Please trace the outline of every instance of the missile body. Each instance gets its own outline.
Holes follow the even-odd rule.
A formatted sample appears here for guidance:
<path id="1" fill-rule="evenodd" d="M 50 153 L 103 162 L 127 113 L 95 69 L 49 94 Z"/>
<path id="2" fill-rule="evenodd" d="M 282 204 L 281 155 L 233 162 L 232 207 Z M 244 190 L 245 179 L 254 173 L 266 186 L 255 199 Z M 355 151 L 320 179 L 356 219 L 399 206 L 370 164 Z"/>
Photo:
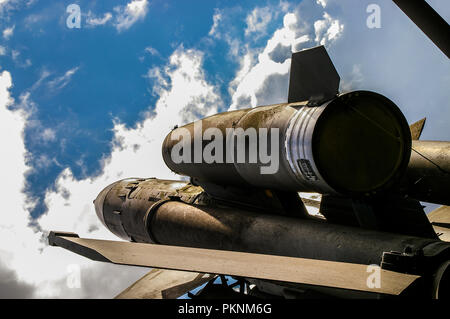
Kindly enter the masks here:
<path id="1" fill-rule="evenodd" d="M 394 260 L 403 260 L 402 266 L 407 264 L 414 268 L 421 264 L 423 258 L 434 258 L 439 261 L 443 255 L 448 256 L 450 252 L 450 243 L 432 239 L 366 230 L 361 228 L 337 225 L 305 219 L 287 217 L 228 207 L 215 203 L 208 198 L 200 187 L 183 182 L 152 179 L 130 179 L 114 183 L 101 192 L 95 201 L 96 212 L 107 228 L 118 236 L 126 240 L 139 242 L 191 247 L 228 250 L 318 259 L 365 264 L 384 264 L 384 268 L 397 267 L 390 260 L 394 251 Z"/>
<path id="2" fill-rule="evenodd" d="M 402 186 L 406 194 L 411 197 L 422 201 L 446 205 L 450 205 L 450 142 L 436 141 L 412 141 L 412 148 L 411 157 Z"/>
<path id="3" fill-rule="evenodd" d="M 405 170 L 410 157 L 411 137 L 407 122 L 397 106 L 384 96 L 369 91 L 357 91 L 341 95 L 319 106 L 310 106 L 305 102 L 266 106 L 217 114 L 173 130 L 166 138 L 162 148 L 163 158 L 167 166 L 176 173 L 192 177 L 196 183 L 203 186 L 209 183 L 224 185 L 246 186 L 293 191 L 309 191 L 356 196 L 373 194 L 387 189 L 398 182 Z"/>

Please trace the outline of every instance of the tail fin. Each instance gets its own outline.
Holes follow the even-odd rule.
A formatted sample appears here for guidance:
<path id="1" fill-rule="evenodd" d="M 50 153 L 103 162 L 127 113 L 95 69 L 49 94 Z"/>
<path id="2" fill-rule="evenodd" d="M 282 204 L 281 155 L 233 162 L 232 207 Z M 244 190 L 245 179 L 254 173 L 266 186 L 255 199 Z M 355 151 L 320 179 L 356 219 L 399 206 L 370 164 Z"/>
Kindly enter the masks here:
<path id="1" fill-rule="evenodd" d="M 308 101 L 313 104 L 318 104 L 335 97 L 338 93 L 340 78 L 324 46 L 320 46 L 297 52 L 292 54 L 288 102 L 290 103 L 304 101 Z"/>
<path id="2" fill-rule="evenodd" d="M 426 120 L 426 118 L 424 118 L 410 125 L 410 129 L 412 138 L 412 140 L 418 140 L 420 137 L 424 127 Z"/>
<path id="3" fill-rule="evenodd" d="M 446 241 L 450 241 L 450 206 L 441 206 L 428 214 L 427 216 L 436 232 L 441 240 Z"/>

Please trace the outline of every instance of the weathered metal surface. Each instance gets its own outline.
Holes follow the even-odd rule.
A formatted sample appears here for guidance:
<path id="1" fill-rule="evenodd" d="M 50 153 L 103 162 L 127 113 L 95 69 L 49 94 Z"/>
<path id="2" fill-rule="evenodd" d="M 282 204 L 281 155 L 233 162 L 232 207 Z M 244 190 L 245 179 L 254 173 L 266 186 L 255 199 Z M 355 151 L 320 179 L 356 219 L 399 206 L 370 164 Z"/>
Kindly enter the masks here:
<path id="1" fill-rule="evenodd" d="M 441 264 L 433 276 L 432 293 L 432 298 L 437 299 L 450 300 L 450 259 Z"/>
<path id="2" fill-rule="evenodd" d="M 413 141 L 411 156 L 402 186 L 404 192 L 411 197 L 422 201 L 446 205 L 450 205 L 450 142 L 438 141 Z"/>
<path id="3" fill-rule="evenodd" d="M 144 227 L 143 220 L 146 212 L 152 204 L 162 199 L 174 198 L 182 200 L 188 203 L 193 203 L 203 191 L 201 187 L 192 185 L 182 181 L 160 180 L 153 178 L 146 179 L 132 178 L 121 180 L 106 187 L 98 196 L 94 201 L 97 216 L 108 229 L 119 237 L 129 241 L 151 241 L 147 231 Z"/>
<path id="4" fill-rule="evenodd" d="M 162 200 L 178 200 L 188 203 L 195 203 L 204 205 L 223 206 L 233 209 L 237 208 L 264 213 L 278 214 L 300 218 L 312 218 L 307 212 L 298 194 L 294 192 L 287 192 L 248 188 L 234 188 L 212 184 L 208 189 L 214 194 L 206 194 L 200 186 L 195 186 L 186 182 L 180 181 L 160 180 L 152 178 L 148 179 L 131 178 L 119 181 L 108 186 L 102 191 L 94 201 L 96 212 L 100 220 L 108 229 L 119 237 L 129 241 L 152 242 L 151 237 L 142 222 L 149 213 L 150 208 L 156 203 Z"/>
<path id="5" fill-rule="evenodd" d="M 226 251 L 158 245 L 66 237 L 59 237 L 58 246 L 71 250 L 82 255 L 85 249 L 94 251 L 112 263 L 148 267 L 205 273 L 214 273 L 235 276 L 322 286 L 383 294 L 399 295 L 420 277 L 419 276 L 383 270 L 380 271 L 381 283 L 380 287 L 369 288 L 367 284 L 368 276 L 367 265 L 335 262 L 278 256 Z"/>
<path id="6" fill-rule="evenodd" d="M 428 214 L 427 216 L 431 223 L 440 240 L 450 242 L 450 206 L 441 206 Z"/>
<path id="7" fill-rule="evenodd" d="M 207 183 L 275 189 L 287 191 L 313 191 L 323 193 L 338 193 L 357 196 L 371 194 L 382 191 L 396 183 L 404 173 L 410 156 L 411 135 L 406 120 L 398 108 L 388 99 L 376 93 L 365 91 L 357 91 L 342 95 L 320 106 L 314 107 L 306 106 L 306 102 L 287 104 L 280 104 L 218 114 L 201 120 L 201 129 L 198 122 L 188 124 L 171 132 L 164 141 L 162 149 L 163 158 L 167 166 L 177 173 L 193 177 L 197 183 L 205 187 Z M 226 143 L 232 140 L 233 132 L 226 129 L 241 129 L 245 131 L 249 129 L 268 129 L 267 141 L 270 141 L 271 129 L 279 129 L 278 150 L 279 171 L 269 174 L 262 174 L 261 170 L 269 165 L 258 158 L 252 164 L 248 159 L 243 163 L 239 163 L 234 157 L 238 152 L 237 143 Z M 202 154 L 211 141 L 200 142 L 206 130 L 217 127 L 221 132 L 222 163 L 204 161 Z M 172 152 L 187 129 L 189 139 L 185 145 L 190 155 L 190 160 L 179 162 L 173 159 Z M 245 154 L 250 154 L 250 143 L 245 143 Z M 258 141 L 251 146 L 263 144 L 257 134 Z"/>
<path id="8" fill-rule="evenodd" d="M 420 137 L 424 127 L 426 120 L 426 118 L 424 118 L 410 125 L 410 128 L 412 140 L 419 140 Z"/>
<path id="9" fill-rule="evenodd" d="M 359 227 L 381 231 L 413 236 L 423 237 L 437 239 L 436 234 L 427 218 L 422 205 L 419 201 L 405 196 L 401 196 L 397 193 L 393 193 L 374 198 L 364 199 L 354 199 L 347 197 L 327 195 L 323 195 L 320 204 L 320 213 L 326 217 L 328 223 Z"/>
<path id="10" fill-rule="evenodd" d="M 335 68 L 324 46 L 320 46 L 307 49 L 292 54 L 289 85 L 288 102 L 290 103 L 304 101 L 309 101 L 310 104 L 320 104 L 337 96 L 340 82 L 340 77 Z"/>
<path id="11" fill-rule="evenodd" d="M 212 202 L 202 202 L 200 195 L 194 202 L 184 202 L 178 197 L 173 197 L 170 192 L 165 193 L 168 197 L 161 198 L 149 197 L 146 189 L 155 188 L 153 192 L 159 189 L 156 179 L 135 184 L 140 188 L 139 196 L 131 199 L 117 196 L 126 190 L 127 183 L 118 182 L 105 197 L 105 203 L 96 205 L 105 209 L 97 214 L 104 214 L 105 220 L 110 220 L 109 215 L 119 210 L 121 224 L 126 233 L 122 238 L 144 243 L 153 242 L 170 245 L 241 251 L 260 253 L 368 264 L 380 264 L 383 252 L 388 251 L 404 252 L 406 250 L 420 254 L 423 248 L 437 240 L 364 229 L 299 218 L 253 212 L 240 208 L 232 208 Z M 160 199 L 166 199 L 153 209 L 149 209 Z M 175 182 L 163 181 L 164 185 L 175 185 Z M 117 229 L 106 224 L 111 231 Z M 122 236 L 116 230 L 115 235 Z"/>
<path id="12" fill-rule="evenodd" d="M 147 274 L 141 278 L 115 297 L 115 299 L 175 299 L 183 295 L 187 292 L 213 279 L 214 275 L 191 272 L 160 269 L 154 268 Z"/>
<path id="13" fill-rule="evenodd" d="M 240 210 L 188 205 L 181 202 L 167 202 L 161 206 L 153 216 L 150 228 L 157 242 L 162 244 L 182 246 L 240 251 L 297 257 L 369 264 L 380 264 L 383 252 L 390 251 L 404 252 L 408 251 L 420 255 L 428 244 L 435 243 L 441 244 L 450 250 L 450 245 L 432 239 L 368 230 L 362 228 L 328 224 L 324 222 L 270 215 L 264 215 Z"/>
<path id="14" fill-rule="evenodd" d="M 258 188 L 249 187 L 245 185 L 238 187 L 227 185 L 221 185 L 209 183 L 202 183 L 202 188 L 207 190 L 199 196 L 198 201 L 205 204 L 222 205 L 232 208 L 242 208 L 253 211 L 256 211 L 262 214 L 268 213 L 273 214 L 277 214 L 302 218 L 306 218 L 310 216 L 306 210 L 306 208 L 297 192 L 282 191 L 278 190 Z"/>

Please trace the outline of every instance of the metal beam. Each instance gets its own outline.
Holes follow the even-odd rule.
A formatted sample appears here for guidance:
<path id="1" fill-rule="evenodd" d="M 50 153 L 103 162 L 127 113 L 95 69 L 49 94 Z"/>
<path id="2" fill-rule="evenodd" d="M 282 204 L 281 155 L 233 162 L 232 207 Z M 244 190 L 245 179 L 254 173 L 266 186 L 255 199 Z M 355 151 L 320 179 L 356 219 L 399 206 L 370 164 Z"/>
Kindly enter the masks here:
<path id="1" fill-rule="evenodd" d="M 394 3 L 411 19 L 444 54 L 450 59 L 450 25 L 424 0 L 393 0 Z"/>

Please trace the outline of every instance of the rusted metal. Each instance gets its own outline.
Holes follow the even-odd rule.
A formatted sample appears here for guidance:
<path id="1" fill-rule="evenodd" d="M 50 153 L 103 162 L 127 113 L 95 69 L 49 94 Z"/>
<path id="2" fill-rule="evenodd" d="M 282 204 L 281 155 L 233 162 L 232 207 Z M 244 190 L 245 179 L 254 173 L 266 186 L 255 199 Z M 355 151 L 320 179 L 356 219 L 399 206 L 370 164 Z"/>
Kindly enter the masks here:
<path id="1" fill-rule="evenodd" d="M 212 249 L 219 249 L 338 261 L 368 264 L 380 264 L 383 252 L 390 251 L 404 252 L 411 251 L 420 255 L 430 243 L 441 245 L 446 249 L 450 249 L 449 244 L 433 239 L 376 231 L 317 221 L 270 214 L 262 214 L 237 208 L 233 208 L 212 202 L 202 202 L 202 196 L 197 196 L 193 202 L 190 196 L 185 196 L 173 186 L 178 183 L 171 181 L 162 181 L 161 188 L 158 188 L 158 179 L 139 181 L 140 193 L 136 198 L 124 198 L 117 196 L 127 187 L 127 182 L 119 182 L 111 188 L 106 197 L 97 199 L 98 201 L 105 200 L 104 204 L 96 203 L 98 207 L 103 207 L 103 211 L 97 213 L 104 216 L 106 227 L 120 237 L 143 243 L 156 242 L 161 244 Z M 170 199 L 171 194 L 178 193 L 181 199 L 162 201 L 152 213 L 150 219 L 146 214 L 150 207 L 154 205 L 154 195 L 149 195 L 156 192 L 165 194 L 165 199 Z M 107 222 L 114 211 L 120 211 L 120 225 L 125 231 L 125 237 L 116 224 L 111 226 Z M 186 187 L 186 183 L 180 183 L 178 187 Z M 160 192 L 164 188 L 168 192 Z M 197 188 L 195 193 L 202 188 Z"/>
<path id="2" fill-rule="evenodd" d="M 401 178 L 409 161 L 411 140 L 409 126 L 397 106 L 384 96 L 369 91 L 357 91 L 340 95 L 339 97 L 316 107 L 307 106 L 307 102 L 280 104 L 218 114 L 201 120 L 201 131 L 196 132 L 196 126 L 199 122 L 191 123 L 176 129 L 169 134 L 164 141 L 162 149 L 163 158 L 167 166 L 174 172 L 191 177 L 208 192 L 207 183 L 238 186 L 247 185 L 254 188 L 265 188 L 289 191 L 309 191 L 357 196 L 373 194 L 388 189 Z M 235 159 L 226 161 L 237 153 L 237 143 L 233 143 L 235 148 L 226 146 L 232 136 L 227 129 L 241 129 L 245 131 L 249 129 L 267 129 L 269 142 L 272 128 L 279 130 L 278 155 L 279 170 L 271 174 L 261 174 L 261 168 L 268 166 L 258 158 L 256 163 L 251 163 L 248 159 L 242 164 Z M 221 131 L 222 163 L 215 162 L 209 163 L 204 161 L 202 154 L 209 141 L 202 141 L 203 133 L 210 128 L 217 128 Z M 174 162 L 172 151 L 182 141 L 178 136 L 187 130 L 189 134 L 186 146 L 190 151 L 189 161 Z M 245 143 L 247 155 L 250 151 L 249 143 Z"/>
<path id="3" fill-rule="evenodd" d="M 424 127 L 426 120 L 426 118 L 424 118 L 410 125 L 410 128 L 412 140 L 419 140 L 420 137 Z"/>
<path id="4" fill-rule="evenodd" d="M 411 156 L 406 175 L 402 184 L 403 190 L 406 194 L 414 198 L 422 201 L 446 205 L 450 205 L 450 198 L 449 194 L 450 186 L 450 142 L 438 141 L 413 141 Z"/>

